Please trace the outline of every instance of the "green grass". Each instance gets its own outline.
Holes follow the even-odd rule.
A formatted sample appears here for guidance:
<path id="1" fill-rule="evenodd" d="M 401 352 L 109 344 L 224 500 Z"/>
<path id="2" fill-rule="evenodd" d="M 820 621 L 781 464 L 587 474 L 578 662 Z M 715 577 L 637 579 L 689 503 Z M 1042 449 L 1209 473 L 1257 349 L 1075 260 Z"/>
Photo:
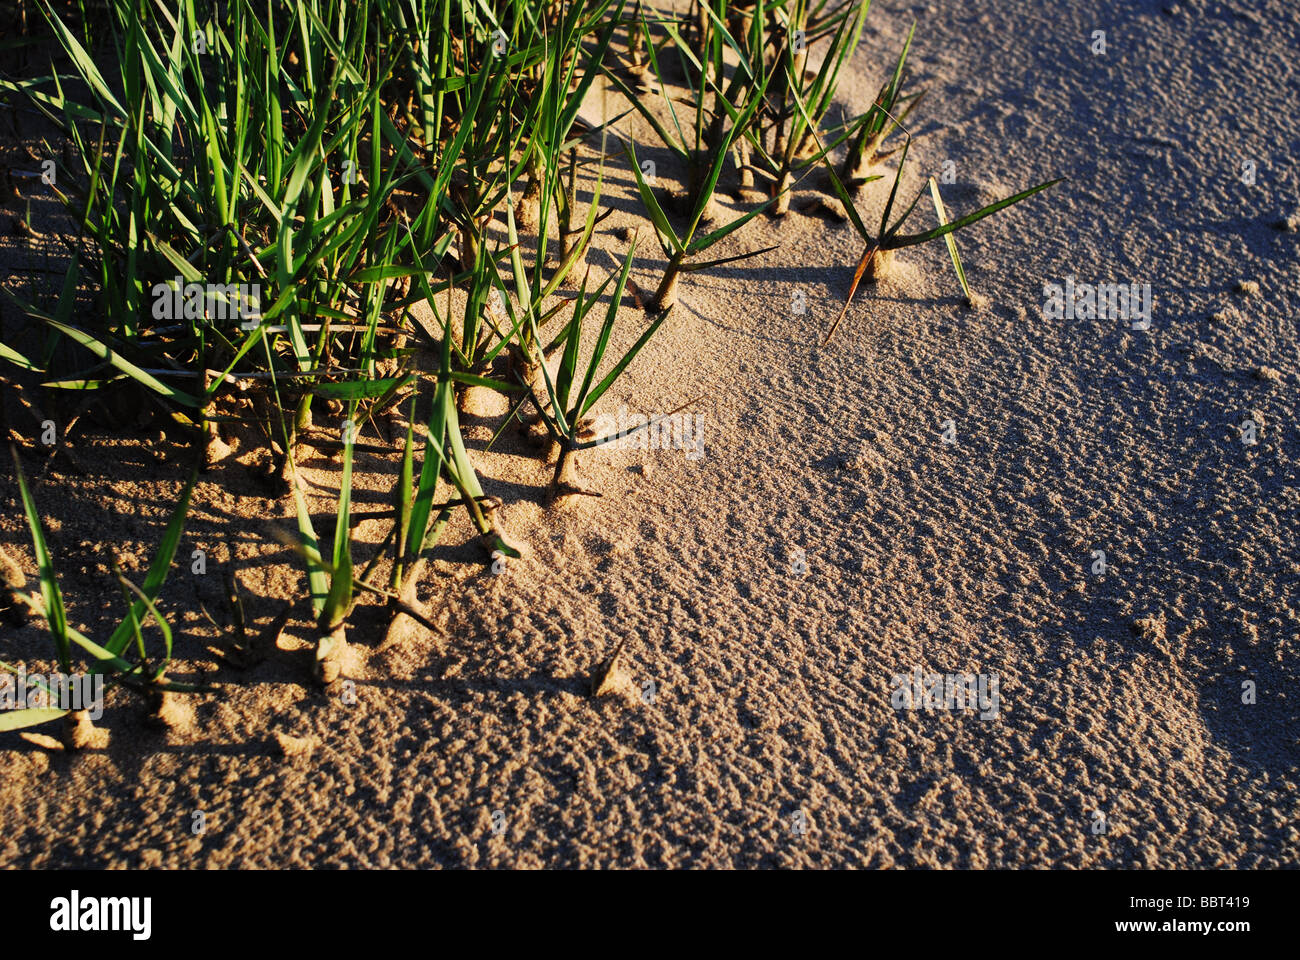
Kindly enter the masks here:
<path id="1" fill-rule="evenodd" d="M 15 589 L 12 596 L 45 621 L 61 672 L 72 673 L 74 646 L 88 657 L 86 664 L 93 673 L 103 673 L 110 681 L 139 693 L 150 702 L 164 692 L 195 692 L 208 687 L 170 682 L 164 676 L 173 656 L 172 631 L 155 604 L 172 563 L 182 535 L 197 471 L 192 471 L 141 588 L 128 580 L 115 563 L 115 577 L 122 586 L 128 613 L 103 644 L 95 642 L 70 625 L 54 562 L 37 506 L 26 480 L 18 451 L 10 448 L 19 494 L 37 559 L 40 593 L 39 597 Z M 0 729 L 13 730 L 54 720 L 66 715 L 68 710 L 37 708 L 0 715 Z M 162 644 L 145 645 L 145 624 L 151 620 Z"/>
<path id="2" fill-rule="evenodd" d="M 38 457 L 34 441 L 15 456 L 20 497 L 39 568 L 40 594 L 5 588 L 44 620 L 62 668 L 75 657 L 145 696 L 191 688 L 167 679 L 178 639 L 159 604 L 197 488 L 222 430 L 234 430 L 278 465 L 294 507 L 293 529 L 277 531 L 302 564 L 301 606 L 314 624 L 317 681 L 338 679 L 351 615 L 368 598 L 430 625 L 411 598 L 452 518 L 462 509 L 493 566 L 520 559 L 460 426 L 466 388 L 497 389 L 510 399 L 508 423 L 532 415 L 559 447 L 550 497 L 583 492 L 565 474 L 574 453 L 603 443 L 591 431 L 593 409 L 665 324 L 688 276 L 776 249 L 730 254 L 715 249 L 763 215 L 785 216 L 792 193 L 824 168 L 827 189 L 867 245 L 844 308 L 877 254 L 944 237 L 965 296 L 971 295 L 952 234 L 1051 185 L 1043 184 L 951 221 L 931 181 L 938 227 L 903 233 L 920 197 L 895 215 L 911 138 L 903 123 L 922 98 L 905 85 L 914 27 L 872 104 L 845 104 L 847 120 L 831 124 L 843 77 L 863 33 L 867 0 L 703 0 L 685 20 L 642 0 L 383 0 L 202 3 L 198 0 L 110 0 L 92 13 L 96 29 L 62 20 L 49 0 L 33 0 L 28 26 L 58 51 L 40 76 L 0 80 L 0 97 L 44 116 L 59 132 L 44 148 L 58 160 L 54 194 L 76 226 L 66 278 L 56 295 L 4 290 L 43 335 L 0 345 L 0 359 L 22 384 L 86 403 L 138 398 L 194 449 L 192 463 L 143 583 L 117 572 L 113 582 L 127 607 L 119 625 L 99 644 L 72 627 L 22 458 Z M 626 174 L 666 263 L 644 321 L 624 335 L 637 238 L 617 253 L 618 269 L 593 287 L 588 255 L 610 206 L 606 184 Z M 366 471 L 391 477 L 388 537 L 377 547 L 354 540 L 352 494 L 362 455 Z M 317 524 L 300 480 L 304 445 L 338 451 L 340 480 L 329 523 Z M 849 191 L 894 152 L 899 162 L 879 229 L 866 228 Z M 627 108 L 596 123 L 579 112 L 605 85 Z M 675 196 L 645 176 L 639 161 L 648 148 L 667 158 L 662 177 L 684 185 Z M 404 420 L 398 448 L 374 437 L 376 419 L 390 412 Z M 260 288 L 253 317 L 228 314 L 241 284 Z M 240 644 L 248 640 L 231 567 L 228 593 Z M 654 135 L 635 143 L 619 122 L 633 113 Z M 253 412 L 231 403 L 236 383 L 254 391 Z M 415 305 L 427 305 L 431 322 L 416 322 Z"/>

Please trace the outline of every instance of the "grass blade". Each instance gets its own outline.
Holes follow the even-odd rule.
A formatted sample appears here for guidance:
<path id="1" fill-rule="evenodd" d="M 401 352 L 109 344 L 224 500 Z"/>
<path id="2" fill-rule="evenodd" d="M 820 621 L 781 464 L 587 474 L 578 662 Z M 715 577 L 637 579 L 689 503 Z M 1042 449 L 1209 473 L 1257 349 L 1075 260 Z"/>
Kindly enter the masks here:
<path id="1" fill-rule="evenodd" d="M 968 303 L 972 301 L 971 293 L 954 238 L 950 232 L 944 236 L 963 293 Z M 932 175 L 929 179 L 929 184 L 938 220 L 941 226 L 949 223 L 936 180 Z"/>
<path id="2" fill-rule="evenodd" d="M 65 673 L 71 673 L 70 646 L 66 613 L 41 522 L 23 472 L 17 449 L 11 446 L 11 451 L 20 494 L 38 565 L 46 621 L 53 637 L 60 666 Z"/>

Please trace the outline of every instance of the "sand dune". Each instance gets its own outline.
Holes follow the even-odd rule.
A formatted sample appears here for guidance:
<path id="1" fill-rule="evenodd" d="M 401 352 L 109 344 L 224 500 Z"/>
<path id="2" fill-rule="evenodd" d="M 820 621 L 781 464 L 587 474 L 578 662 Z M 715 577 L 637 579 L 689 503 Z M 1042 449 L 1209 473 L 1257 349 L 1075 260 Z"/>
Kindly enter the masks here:
<path id="1" fill-rule="evenodd" d="M 820 343 L 846 295 L 862 247 L 848 224 L 800 211 L 804 190 L 779 226 L 764 219 L 729 238 L 723 254 L 781 244 L 761 257 L 687 278 L 678 310 L 601 404 L 604 412 L 665 413 L 696 396 L 703 451 L 595 449 L 579 458 L 581 481 L 605 495 L 541 506 L 550 472 L 513 433 L 481 458 L 484 484 L 529 555 L 497 577 L 484 567 L 467 524 L 448 537 L 418 595 L 442 629 L 381 646 L 382 625 L 353 630 L 355 704 L 305 687 L 294 623 L 266 663 L 240 674 L 205 656 L 200 602 L 215 610 L 221 579 L 177 576 L 163 596 L 183 627 L 187 668 L 231 685 L 158 731 L 125 701 L 109 701 L 103 746 L 72 758 L 8 734 L 0 744 L 0 864 L 7 866 L 1294 867 L 1300 722 L 1295 693 L 1300 619 L 1297 233 L 1273 226 L 1300 206 L 1295 109 L 1300 18 L 1290 3 L 1077 4 L 941 0 L 924 5 L 876 4 L 840 99 L 862 106 L 874 95 L 914 16 L 916 82 L 930 90 L 916 130 L 911 187 L 952 159 L 957 181 L 943 189 L 955 214 L 1056 175 L 1069 181 L 957 236 L 980 309 L 964 309 L 942 244 L 904 250 L 892 278 L 860 292 L 832 342 Z M 108 540 L 144 564 L 179 482 L 153 479 L 147 442 L 104 438 L 77 451 L 93 481 L 42 487 L 75 622 L 108 623 L 118 602 L 92 547 Z M 222 556 L 231 528 L 251 617 L 269 623 L 302 575 L 290 555 L 250 520 L 292 515 L 256 491 L 243 450 L 201 482 L 187 539 Z M 1151 329 L 1115 320 L 1045 319 L 1043 285 L 1065 281 L 1151 285 Z M 891 705 L 891 677 L 920 672 L 997 677 L 998 713 Z M 596 246 L 621 256 L 620 230 L 642 224 L 615 168 L 613 206 Z M 589 671 L 623 642 L 623 693 L 591 699 Z M 506 410 L 487 399 L 466 421 L 471 450 L 485 446 Z M 36 571 L 19 512 L 5 510 L 0 535 Z M 635 279 L 652 290 L 663 263 L 645 228 Z M 32 626 L 6 637 L 18 656 L 49 657 L 45 637 Z M 381 500 L 389 487 L 360 464 L 357 498 Z M 306 476 L 327 490 L 338 484 L 322 460 Z M 32 257 L 31 247 L 6 237 L 7 258 Z M 592 253 L 593 277 L 614 268 L 610 255 Z M 1239 424 L 1258 421 L 1258 443 L 1243 444 Z M 885 187 L 863 194 L 864 215 L 883 201 Z M 1107 32 L 1107 54 L 1090 52 L 1095 30 Z M 191 833 L 192 811 L 206 811 L 205 835 Z M 358 537 L 380 539 L 379 521 L 364 522 Z"/>

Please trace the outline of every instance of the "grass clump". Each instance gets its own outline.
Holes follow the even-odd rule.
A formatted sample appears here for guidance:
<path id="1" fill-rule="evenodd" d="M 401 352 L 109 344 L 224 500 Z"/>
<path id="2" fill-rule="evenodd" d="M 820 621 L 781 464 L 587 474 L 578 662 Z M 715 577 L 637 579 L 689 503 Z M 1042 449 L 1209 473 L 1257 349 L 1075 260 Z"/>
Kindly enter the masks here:
<path id="1" fill-rule="evenodd" d="M 41 577 L 39 599 L 12 563 L 0 562 L 0 618 L 40 617 L 65 668 L 78 650 L 92 669 L 147 698 L 200 688 L 170 680 L 174 635 L 158 604 L 202 475 L 228 450 L 223 433 L 255 446 L 274 496 L 292 504 L 293 530 L 277 532 L 301 563 L 314 678 L 327 686 L 344 675 L 349 630 L 363 601 L 381 605 L 393 626 L 408 619 L 435 629 L 414 594 L 457 511 L 467 519 L 494 570 L 522 558 L 462 430 L 466 390 L 489 389 L 508 397 L 509 413 L 496 435 L 517 419 L 540 423 L 558 451 L 547 499 L 589 493 L 573 478 L 574 457 L 611 439 L 594 435 L 591 412 L 665 323 L 686 276 L 777 249 L 730 253 L 717 248 L 761 214 L 787 215 L 793 191 L 817 170 L 867 246 L 849 294 L 895 250 L 944 237 L 965 296 L 971 295 L 952 234 L 1051 185 L 1051 181 L 950 221 L 935 183 L 929 182 L 939 226 L 903 233 L 921 195 L 895 215 L 910 140 L 903 123 L 922 97 L 904 86 L 912 32 L 874 102 L 836 122 L 840 84 L 865 28 L 866 0 L 702 0 L 684 20 L 641 0 L 585 0 L 540 4 L 519 0 L 297 0 L 293 4 L 111 1 L 97 11 L 97 29 L 68 21 L 50 0 L 34 0 L 28 28 L 52 42 L 56 61 L 37 77 L 0 80 L 0 93 L 53 124 L 54 195 L 75 223 L 66 280 L 56 295 L 4 290 L 41 334 L 0 346 L 13 386 L 136 414 L 143 408 L 192 446 L 183 487 L 143 583 L 116 574 L 127 613 L 101 644 L 71 626 L 22 459 L 38 448 L 29 438 L 15 454 L 18 488 Z M 593 284 L 590 252 L 612 205 L 604 195 L 610 166 L 624 163 L 665 262 L 636 336 L 622 337 L 637 241 L 633 236 L 604 281 Z M 387 508 L 365 515 L 389 527 L 377 548 L 354 539 L 357 459 L 388 478 Z M 878 230 L 867 230 L 849 192 L 895 151 L 900 161 Z M 312 513 L 303 465 L 311 450 L 337 454 L 339 481 L 325 519 Z M 289 618 L 287 609 L 260 642 L 249 637 L 233 570 L 227 586 L 233 661 L 249 664 Z M 629 101 L 618 116 L 583 117 L 597 92 Z M 683 189 L 667 194 L 643 160 L 666 158 Z M 638 141 L 618 126 L 629 115 L 653 131 Z M 376 423 L 398 424 L 401 442 L 381 437 Z"/>

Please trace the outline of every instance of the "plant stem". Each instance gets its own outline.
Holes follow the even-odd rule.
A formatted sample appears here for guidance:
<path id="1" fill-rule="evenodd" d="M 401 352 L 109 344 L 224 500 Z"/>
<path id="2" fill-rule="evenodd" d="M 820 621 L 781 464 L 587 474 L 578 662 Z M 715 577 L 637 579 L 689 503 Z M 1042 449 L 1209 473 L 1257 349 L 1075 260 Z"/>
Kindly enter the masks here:
<path id="1" fill-rule="evenodd" d="M 863 277 L 869 282 L 876 282 L 887 277 L 892 270 L 894 259 L 894 251 L 890 249 L 878 249 L 871 255 Z"/>
<path id="2" fill-rule="evenodd" d="M 791 171 L 786 167 L 782 172 L 777 188 L 778 193 L 771 209 L 771 217 L 783 217 L 789 211 L 791 199 L 791 189 L 793 178 Z"/>
<path id="3" fill-rule="evenodd" d="M 316 679 L 323 685 L 328 686 L 340 678 L 342 670 L 342 659 L 346 646 L 346 635 L 345 626 L 341 623 L 332 629 L 322 628 L 318 637 L 314 666 Z"/>
<path id="4" fill-rule="evenodd" d="M 536 233 L 540 224 L 540 209 L 543 174 L 540 161 L 534 153 L 528 164 L 529 176 L 525 189 L 519 200 L 516 210 L 516 221 L 521 229 L 531 233 Z"/>
<path id="5" fill-rule="evenodd" d="M 734 148 L 734 157 L 737 168 L 738 180 L 738 191 L 741 196 L 754 189 L 754 177 L 751 165 L 751 150 L 749 142 L 742 136 L 737 138 Z"/>
<path id="6" fill-rule="evenodd" d="M 629 28 L 628 46 L 632 71 L 639 74 L 644 74 L 647 69 L 647 65 L 644 53 L 644 37 L 641 24 L 642 18 L 642 4 L 639 0 L 635 5 L 633 16 L 634 22 Z"/>
<path id="7" fill-rule="evenodd" d="M 661 313 L 676 303 L 677 296 L 676 292 L 684 258 L 684 253 L 676 253 L 670 260 L 658 289 L 647 308 L 650 313 Z"/>

